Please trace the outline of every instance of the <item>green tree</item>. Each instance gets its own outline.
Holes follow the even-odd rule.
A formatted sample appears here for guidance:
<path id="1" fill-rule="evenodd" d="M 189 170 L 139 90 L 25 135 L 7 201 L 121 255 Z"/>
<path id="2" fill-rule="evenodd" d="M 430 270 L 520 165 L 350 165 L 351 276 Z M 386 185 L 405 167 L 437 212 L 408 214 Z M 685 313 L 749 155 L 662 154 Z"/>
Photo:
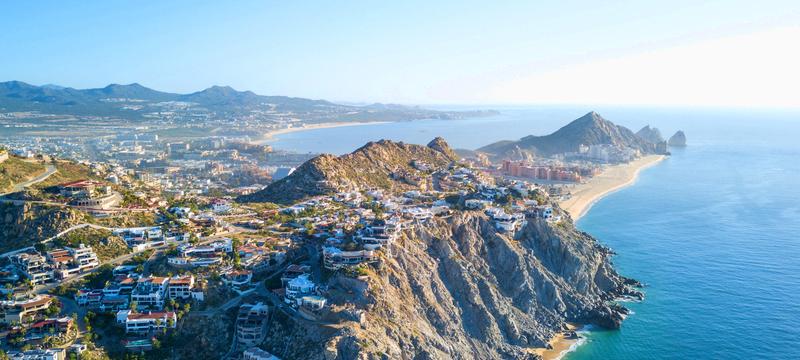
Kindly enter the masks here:
<path id="1" fill-rule="evenodd" d="M 233 263 L 236 268 L 241 268 L 241 261 L 240 257 L 239 250 L 238 250 L 241 245 L 241 243 L 239 239 L 233 239 L 232 244 L 233 251 L 232 253 L 232 257 Z"/>
<path id="2" fill-rule="evenodd" d="M 60 304 L 55 299 L 45 311 L 46 315 L 51 317 L 57 315 L 60 311 Z"/>

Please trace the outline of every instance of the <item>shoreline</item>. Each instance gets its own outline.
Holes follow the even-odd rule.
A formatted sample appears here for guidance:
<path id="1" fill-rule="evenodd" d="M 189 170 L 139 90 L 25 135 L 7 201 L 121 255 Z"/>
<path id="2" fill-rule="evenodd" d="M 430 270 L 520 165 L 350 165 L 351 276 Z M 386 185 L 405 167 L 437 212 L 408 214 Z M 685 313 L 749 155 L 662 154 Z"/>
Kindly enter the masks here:
<path id="1" fill-rule="evenodd" d="M 657 164 L 667 157 L 664 155 L 649 155 L 625 164 L 614 165 L 604 169 L 602 173 L 592 178 L 588 181 L 570 188 L 570 193 L 573 195 L 568 199 L 560 202 L 559 205 L 576 221 L 586 214 L 597 201 L 614 192 L 634 184 L 638 178 L 640 172 L 645 169 Z"/>
<path id="2" fill-rule="evenodd" d="M 574 351 L 579 346 L 585 342 L 585 337 L 579 334 L 577 338 L 566 338 L 563 330 L 553 337 L 549 342 L 550 348 L 540 348 L 532 349 L 532 352 L 540 356 L 544 360 L 560 360 L 567 354 Z M 577 334 L 586 329 L 586 326 L 580 324 L 568 323 L 567 324 L 568 331 L 575 331 Z"/>
<path id="3" fill-rule="evenodd" d="M 372 121 L 370 122 L 330 122 L 306 125 L 299 127 L 292 127 L 273 130 L 263 134 L 261 138 L 253 141 L 254 144 L 266 144 L 275 141 L 275 136 L 292 133 L 311 130 L 333 128 L 341 127 L 360 126 L 380 124 L 389 123 L 389 121 Z"/>
<path id="4" fill-rule="evenodd" d="M 573 186 L 570 190 L 572 196 L 568 199 L 559 203 L 564 210 L 569 213 L 575 222 L 588 212 L 595 203 L 612 193 L 632 185 L 637 181 L 641 171 L 657 164 L 666 158 L 666 155 L 649 155 L 625 164 L 614 165 L 604 169 L 602 173 L 592 178 L 587 182 Z M 551 349 L 535 349 L 536 353 L 540 355 L 543 360 L 560 360 L 585 342 L 585 335 L 577 338 L 565 338 L 563 331 L 552 338 L 549 342 Z M 568 324 L 568 328 L 573 331 L 579 332 L 587 330 L 587 327 L 577 324 Z"/>

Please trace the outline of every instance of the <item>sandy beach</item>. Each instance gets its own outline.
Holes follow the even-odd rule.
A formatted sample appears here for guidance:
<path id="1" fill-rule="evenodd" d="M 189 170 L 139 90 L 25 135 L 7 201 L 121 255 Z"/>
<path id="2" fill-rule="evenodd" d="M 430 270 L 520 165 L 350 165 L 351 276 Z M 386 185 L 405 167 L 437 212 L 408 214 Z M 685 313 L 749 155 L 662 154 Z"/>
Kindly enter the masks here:
<path id="1" fill-rule="evenodd" d="M 374 121 L 372 122 L 333 122 L 314 124 L 307 124 L 299 127 L 295 127 L 272 130 L 264 134 L 263 137 L 255 141 L 255 143 L 260 144 L 268 143 L 274 141 L 274 137 L 279 135 L 303 131 L 319 129 L 342 127 L 357 126 L 370 125 L 388 123 L 384 121 Z"/>
<path id="2" fill-rule="evenodd" d="M 592 178 L 585 183 L 576 185 L 570 189 L 572 196 L 559 204 L 564 209 L 572 216 L 573 220 L 577 220 L 587 212 L 596 201 L 613 192 L 633 184 L 636 180 L 640 171 L 648 167 L 656 164 L 666 157 L 663 155 L 649 155 L 636 160 L 630 163 L 611 166 L 603 170 L 602 173 Z"/>
<path id="3" fill-rule="evenodd" d="M 566 338 L 563 333 L 559 333 L 549 343 L 551 347 L 550 349 L 540 348 L 531 350 L 540 356 L 545 360 L 558 360 L 568 353 L 575 350 L 582 338 Z M 570 330 L 579 331 L 582 329 L 582 325 L 569 323 L 566 325 Z"/>

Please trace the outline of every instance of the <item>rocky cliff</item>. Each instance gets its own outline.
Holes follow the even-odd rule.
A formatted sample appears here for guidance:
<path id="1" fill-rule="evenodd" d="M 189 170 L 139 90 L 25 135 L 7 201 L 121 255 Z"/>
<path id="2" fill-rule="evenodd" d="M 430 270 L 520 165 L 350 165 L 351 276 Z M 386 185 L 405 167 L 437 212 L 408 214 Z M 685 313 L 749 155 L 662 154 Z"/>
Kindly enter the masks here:
<path id="1" fill-rule="evenodd" d="M 432 223 L 407 229 L 388 252 L 379 268 L 369 274 L 368 291 L 355 287 L 338 289 L 354 298 L 364 299 L 356 302 L 358 310 L 364 310 L 363 321 L 346 323 L 334 332 L 327 326 L 328 335 L 320 327 L 298 322 L 280 326 L 280 334 L 273 333 L 264 347 L 289 359 L 510 359 L 535 358 L 531 348 L 545 347 L 549 339 L 564 328 L 565 322 L 590 323 L 609 328 L 618 328 L 628 310 L 608 302 L 620 296 L 640 297 L 641 293 L 631 288 L 636 282 L 618 275 L 609 262 L 610 251 L 589 235 L 577 230 L 569 219 L 555 225 L 534 218 L 514 236 L 496 232 L 491 220 L 480 212 L 459 212 L 448 218 L 435 218 Z M 302 347 L 286 346 L 285 338 L 292 338 L 303 343 Z"/>
<path id="2" fill-rule="evenodd" d="M 394 190 L 425 188 L 427 184 L 415 181 L 424 172 L 424 168 L 437 169 L 445 167 L 457 159 L 457 155 L 442 138 L 436 138 L 426 146 L 383 140 L 369 143 L 350 154 L 338 157 L 328 154 L 324 154 L 307 161 L 289 176 L 269 185 L 265 190 L 240 198 L 244 202 L 273 202 L 281 204 L 289 204 L 307 197 L 334 193 L 338 191 L 368 188 L 379 188 Z"/>
<path id="3" fill-rule="evenodd" d="M 652 128 L 648 125 L 636 132 L 637 136 L 649 142 L 654 143 L 659 143 L 664 141 L 664 140 L 659 129 L 652 127 Z"/>
<path id="4" fill-rule="evenodd" d="M 625 127 L 617 125 L 605 119 L 596 112 L 591 112 L 575 120 L 551 134 L 543 136 L 527 136 L 515 141 L 501 141 L 483 147 L 477 150 L 500 158 L 522 158 L 536 156 L 549 156 L 562 153 L 578 151 L 579 145 L 595 145 L 608 144 L 634 148 L 646 153 L 656 153 L 655 144 L 638 136 Z"/>
<path id="5" fill-rule="evenodd" d="M 82 223 L 85 219 L 86 215 L 72 209 L 50 206 L 25 204 L 21 205 L 14 205 L 10 203 L 0 203 L 0 251 L 12 250 L 32 245 L 37 242 L 52 236 L 74 225 Z"/>
<path id="6" fill-rule="evenodd" d="M 669 146 L 678 147 L 682 147 L 686 146 L 686 137 L 684 133 L 684 132 L 679 130 L 671 137 L 670 138 L 668 142 Z"/>

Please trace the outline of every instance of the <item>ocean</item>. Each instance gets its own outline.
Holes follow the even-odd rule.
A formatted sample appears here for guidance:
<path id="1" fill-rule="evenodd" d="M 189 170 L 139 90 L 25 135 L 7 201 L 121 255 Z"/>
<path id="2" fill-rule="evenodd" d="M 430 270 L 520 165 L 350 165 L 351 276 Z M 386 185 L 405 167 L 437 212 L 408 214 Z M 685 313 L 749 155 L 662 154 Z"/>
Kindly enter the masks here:
<path id="1" fill-rule="evenodd" d="M 618 253 L 612 261 L 621 273 L 645 283 L 646 300 L 626 305 L 634 311 L 617 331 L 594 329 L 586 334 L 586 343 L 566 356 L 566 360 L 607 359 L 800 359 L 800 138 L 800 114 L 791 112 L 719 109 L 542 107 L 534 108 L 501 108 L 501 116 L 453 121 L 431 120 L 306 131 L 282 135 L 273 143 L 274 147 L 305 152 L 347 153 L 369 141 L 386 138 L 424 144 L 435 136 L 443 136 L 454 147 L 472 149 L 502 139 L 516 139 L 529 134 L 544 135 L 594 109 L 607 119 L 636 130 L 647 124 L 660 128 L 666 138 L 679 129 L 686 131 L 689 147 L 674 150 L 671 157 L 641 173 L 637 183 L 602 199 L 576 224 Z"/>
<path id="2" fill-rule="evenodd" d="M 750 134 L 732 125 L 715 139 L 695 136 L 688 148 L 673 151 L 673 155 L 655 167 L 643 171 L 636 185 L 602 199 L 578 222 L 578 226 L 618 252 L 613 261 L 620 272 L 647 284 L 645 302 L 628 304 L 634 313 L 624 323 L 620 331 L 595 331 L 588 334 L 587 343 L 565 359 L 800 359 L 800 170 L 800 142 L 786 138 L 785 133 L 800 135 L 798 125 L 778 124 L 764 118 L 758 126 L 770 129 Z"/>

